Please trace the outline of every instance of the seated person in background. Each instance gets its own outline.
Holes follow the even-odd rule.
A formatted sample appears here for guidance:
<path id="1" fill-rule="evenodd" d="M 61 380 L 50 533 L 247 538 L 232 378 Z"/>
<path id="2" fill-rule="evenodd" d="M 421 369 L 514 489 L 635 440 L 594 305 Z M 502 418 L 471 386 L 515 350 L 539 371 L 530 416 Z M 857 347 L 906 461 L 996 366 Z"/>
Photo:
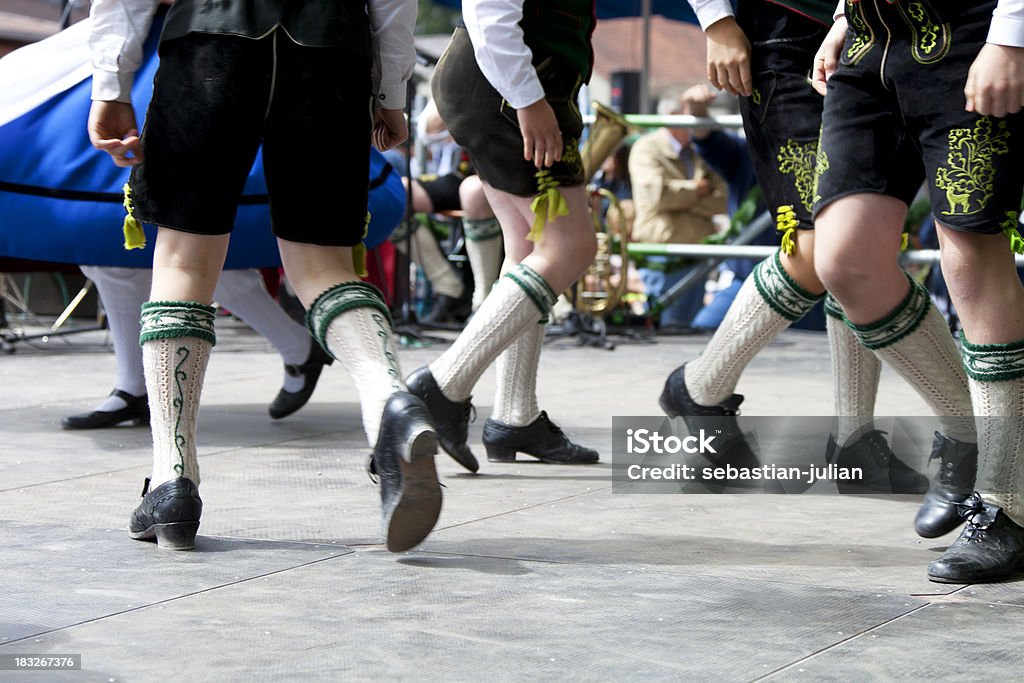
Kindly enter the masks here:
<path id="1" fill-rule="evenodd" d="M 130 421 L 136 424 L 149 424 L 149 411 L 143 367 L 142 349 L 138 341 L 141 327 L 139 313 L 142 303 L 148 301 L 153 271 L 143 268 L 81 266 L 82 272 L 95 283 L 106 313 L 117 366 L 117 375 L 113 392 L 92 411 L 66 417 L 61 421 L 64 430 L 108 428 Z M 284 385 L 268 408 L 271 417 L 277 419 L 290 415 L 306 404 L 315 388 L 323 367 L 334 362 L 313 339 L 304 326 L 293 321 L 264 289 L 258 270 L 224 270 L 214 293 L 215 300 L 252 327 L 273 345 L 285 363 Z"/>
<path id="2" fill-rule="evenodd" d="M 692 129 L 691 133 L 692 143 L 705 163 L 725 180 L 728 186 L 727 209 L 731 220 L 758 182 L 746 140 L 733 132 L 715 129 Z M 701 309 L 694 318 L 692 326 L 699 329 L 714 329 L 718 327 L 746 277 L 751 273 L 756 262 L 749 259 L 724 259 L 718 268 L 719 287 L 708 304 Z M 689 106 L 691 115 L 708 118 L 710 108 L 719 93 L 706 84 L 698 84 L 686 90 L 682 96 Z M 775 231 L 769 228 L 754 238 L 751 244 L 772 245 L 776 244 Z M 764 211 L 764 201 L 758 201 L 753 217 Z"/>
<path id="3" fill-rule="evenodd" d="M 483 300 L 500 273 L 503 256 L 501 229 L 484 195 L 482 186 L 468 158 L 452 139 L 432 100 L 424 107 L 417 121 L 417 136 L 432 150 L 433 172 L 412 179 L 412 213 L 430 213 L 448 211 L 463 211 L 462 221 L 466 239 L 466 250 L 474 280 L 471 308 L 475 310 Z M 464 319 L 470 311 L 463 281 L 441 250 L 432 232 L 413 221 L 412 252 L 410 257 L 423 271 L 434 292 L 434 305 L 423 322 L 449 322 L 455 319 Z M 396 247 L 404 252 L 407 244 L 405 231 L 399 229 L 391 238 Z"/>
<path id="4" fill-rule="evenodd" d="M 636 140 L 632 146 L 629 161 L 635 217 L 632 236 L 634 242 L 673 244 L 693 244 L 716 232 L 712 216 L 726 213 L 727 189 L 725 181 L 707 166 L 692 144 L 690 131 L 683 128 L 660 128 Z M 655 256 L 646 258 L 646 267 L 641 269 L 649 304 L 685 276 L 689 269 L 686 260 L 665 256 Z M 662 329 L 689 328 L 694 316 L 701 306 L 704 292 L 703 285 L 692 288 L 661 312 L 660 325 Z M 691 109 L 679 89 L 672 89 L 662 96 L 658 106 L 659 115 L 689 114 Z"/>

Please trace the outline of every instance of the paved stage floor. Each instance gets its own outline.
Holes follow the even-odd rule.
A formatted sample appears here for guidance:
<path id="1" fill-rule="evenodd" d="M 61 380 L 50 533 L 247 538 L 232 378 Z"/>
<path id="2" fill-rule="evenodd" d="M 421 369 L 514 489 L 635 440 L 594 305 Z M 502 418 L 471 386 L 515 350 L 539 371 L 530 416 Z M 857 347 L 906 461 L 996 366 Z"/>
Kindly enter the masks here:
<path id="1" fill-rule="evenodd" d="M 265 409 L 282 382 L 281 362 L 264 341 L 235 321 L 220 318 L 199 421 L 204 516 L 196 551 L 175 553 L 129 539 L 124 528 L 150 466 L 148 429 L 131 427 L 85 432 L 61 431 L 61 416 L 89 409 L 113 387 L 115 362 L 105 332 L 16 345 L 16 352 L 0 358 L 0 654 L 81 654 L 81 671 L 35 673 L 0 671 L 0 680 L 34 681 L 252 681 L 435 680 L 924 681 L 1018 680 L 1024 668 L 1019 635 L 1024 618 L 1024 582 L 971 587 L 930 583 L 924 569 L 955 536 L 923 540 L 911 528 L 918 501 L 913 496 L 785 495 L 629 495 L 613 491 L 611 472 L 611 416 L 660 415 L 656 400 L 668 371 L 701 351 L 705 337 L 668 337 L 651 344 L 621 343 L 614 351 L 577 347 L 571 339 L 551 340 L 543 354 L 539 385 L 540 404 L 575 439 L 602 450 L 602 463 L 587 467 L 487 463 L 478 438 L 493 401 L 493 371 L 478 386 L 471 444 L 483 464 L 475 477 L 439 455 L 446 504 L 435 532 L 416 551 L 391 555 L 380 544 L 379 493 L 365 472 L 367 454 L 355 391 L 339 364 L 327 369 L 309 406 L 281 422 L 270 421 Z M 822 333 L 786 332 L 753 362 L 739 385 L 745 415 L 830 415 L 832 402 L 827 340 Z M 878 415 L 928 415 L 925 404 L 886 369 L 878 402 Z M 400 351 L 406 373 L 435 358 L 444 344 Z"/>

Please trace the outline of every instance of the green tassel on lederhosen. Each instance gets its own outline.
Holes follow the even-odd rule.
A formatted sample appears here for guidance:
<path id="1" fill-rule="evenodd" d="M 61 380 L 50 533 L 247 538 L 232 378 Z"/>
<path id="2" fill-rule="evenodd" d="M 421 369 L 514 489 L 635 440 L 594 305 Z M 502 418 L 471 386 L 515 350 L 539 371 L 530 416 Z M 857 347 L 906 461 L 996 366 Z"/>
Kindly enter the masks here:
<path id="1" fill-rule="evenodd" d="M 782 235 L 780 247 L 781 251 L 787 255 L 795 254 L 797 245 L 793 235 L 799 224 L 794 209 L 793 205 L 780 205 L 777 210 L 777 231 L 782 232 Z"/>
<path id="2" fill-rule="evenodd" d="M 540 238 L 546 223 L 556 220 L 559 216 L 565 216 L 569 214 L 569 209 L 564 197 L 558 189 L 559 182 L 551 177 L 548 170 L 537 171 L 538 192 L 530 205 L 535 217 L 530 231 L 527 236 L 528 240 L 535 242 Z"/>
<path id="3" fill-rule="evenodd" d="M 123 192 L 124 196 L 123 205 L 127 212 L 123 225 L 124 240 L 124 248 L 128 250 L 145 248 L 146 244 L 146 238 L 140 223 L 133 215 L 134 212 L 131 195 L 131 189 L 129 183 L 125 183 L 123 187 Z"/>
<path id="4" fill-rule="evenodd" d="M 364 224 L 363 239 L 360 243 L 352 247 L 352 254 L 353 268 L 356 275 L 361 278 L 367 277 L 368 273 L 366 264 L 367 250 L 365 244 L 365 238 L 368 233 L 368 229 L 371 219 L 371 214 L 367 211 Z"/>
<path id="5" fill-rule="evenodd" d="M 1011 251 L 1016 254 L 1024 255 L 1024 241 L 1018 229 L 1019 224 L 1018 213 L 1014 211 L 1008 211 L 1006 220 L 1001 224 L 1002 232 L 1009 238 Z"/>

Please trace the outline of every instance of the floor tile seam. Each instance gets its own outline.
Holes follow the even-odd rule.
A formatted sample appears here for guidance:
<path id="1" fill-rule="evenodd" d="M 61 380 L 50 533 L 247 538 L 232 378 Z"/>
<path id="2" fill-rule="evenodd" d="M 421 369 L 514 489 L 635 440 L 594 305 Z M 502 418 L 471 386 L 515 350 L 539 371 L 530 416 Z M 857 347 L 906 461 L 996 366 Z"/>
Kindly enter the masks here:
<path id="1" fill-rule="evenodd" d="M 484 521 L 498 518 L 507 515 L 538 508 L 544 506 L 567 501 L 609 490 L 613 487 L 610 485 L 606 487 L 596 488 L 586 491 L 570 495 L 560 497 L 492 514 L 441 527 L 436 527 L 432 533 L 449 530 Z"/>
<path id="2" fill-rule="evenodd" d="M 310 561 L 264 573 L 227 582 L 176 596 L 86 619 L 81 621 L 52 628 L 20 637 L 0 644 L 0 649 L 35 638 L 49 635 L 113 618 L 194 597 L 272 576 L 349 556 L 355 554 L 350 552 Z"/>
<path id="3" fill-rule="evenodd" d="M 874 625 L 819 649 L 792 662 L 756 678 L 752 679 L 751 683 L 767 680 L 808 662 L 813 659 L 836 648 L 864 637 L 879 629 L 894 623 L 918 612 L 926 609 L 933 604 L 929 602 L 911 609 L 903 613 Z"/>
<path id="4" fill-rule="evenodd" d="M 741 577 L 732 575 L 685 572 L 675 572 L 658 569 L 650 569 L 634 566 L 628 566 L 532 557 L 521 557 L 506 555 L 492 555 L 434 550 L 416 549 L 411 554 L 502 560 L 532 563 L 604 569 L 630 573 L 640 573 L 665 577 L 704 578 L 777 585 L 786 587 L 819 589 L 849 594 L 859 597 L 870 595 L 878 595 L 878 589 L 845 587 L 787 581 L 776 579 L 752 577 Z M 880 594 L 884 597 L 924 600 L 926 604 L 917 606 L 922 608 L 930 603 L 925 596 L 906 594 Z M 347 546 L 360 553 L 365 549 L 377 548 L 382 546 L 362 546 L 355 544 Z"/>
<path id="5" fill-rule="evenodd" d="M 344 433 L 345 432 L 329 432 L 320 434 L 291 438 L 286 440 L 259 444 L 252 444 L 244 446 L 231 447 L 200 453 L 199 457 L 203 460 L 211 458 L 237 454 L 249 449 L 275 447 L 285 444 Z M 9 488 L 0 488 L 0 494 L 59 483 L 76 481 L 102 475 L 120 474 L 141 468 L 151 469 L 151 465 L 133 465 L 129 467 L 93 472 L 85 474 L 22 485 Z"/>

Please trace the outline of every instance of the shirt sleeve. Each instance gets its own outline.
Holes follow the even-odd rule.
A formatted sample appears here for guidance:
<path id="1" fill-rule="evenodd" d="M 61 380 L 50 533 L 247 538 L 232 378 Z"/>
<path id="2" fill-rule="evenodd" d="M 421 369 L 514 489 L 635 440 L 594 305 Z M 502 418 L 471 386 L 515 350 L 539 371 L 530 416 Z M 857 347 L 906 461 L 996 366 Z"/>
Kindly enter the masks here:
<path id="1" fill-rule="evenodd" d="M 135 72 L 140 67 L 143 56 L 143 47 L 159 0 L 94 0 L 90 12 L 92 24 L 88 41 L 92 57 L 93 73 L 92 100 L 129 102 Z"/>
<path id="2" fill-rule="evenodd" d="M 696 15 L 702 29 L 706 31 L 711 25 L 724 18 L 733 16 L 734 14 L 730 0 L 688 0 L 691 7 Z"/>
<path id="3" fill-rule="evenodd" d="M 995 44 L 1013 47 L 1024 47 L 1024 0 L 1000 0 L 994 12 L 988 35 L 987 42 Z"/>
<path id="4" fill-rule="evenodd" d="M 412 75 L 416 60 L 414 34 L 417 10 L 416 0 L 369 0 L 369 10 L 374 60 L 374 89 L 376 106 L 387 109 L 404 109 L 406 100 L 406 84 Z"/>
<path id="5" fill-rule="evenodd" d="M 519 24 L 522 18 L 522 0 L 463 0 L 463 18 L 473 46 L 477 63 L 487 80 L 510 105 L 518 110 L 544 98 L 545 94 L 532 63 L 532 53 L 525 43 L 523 32 Z"/>

